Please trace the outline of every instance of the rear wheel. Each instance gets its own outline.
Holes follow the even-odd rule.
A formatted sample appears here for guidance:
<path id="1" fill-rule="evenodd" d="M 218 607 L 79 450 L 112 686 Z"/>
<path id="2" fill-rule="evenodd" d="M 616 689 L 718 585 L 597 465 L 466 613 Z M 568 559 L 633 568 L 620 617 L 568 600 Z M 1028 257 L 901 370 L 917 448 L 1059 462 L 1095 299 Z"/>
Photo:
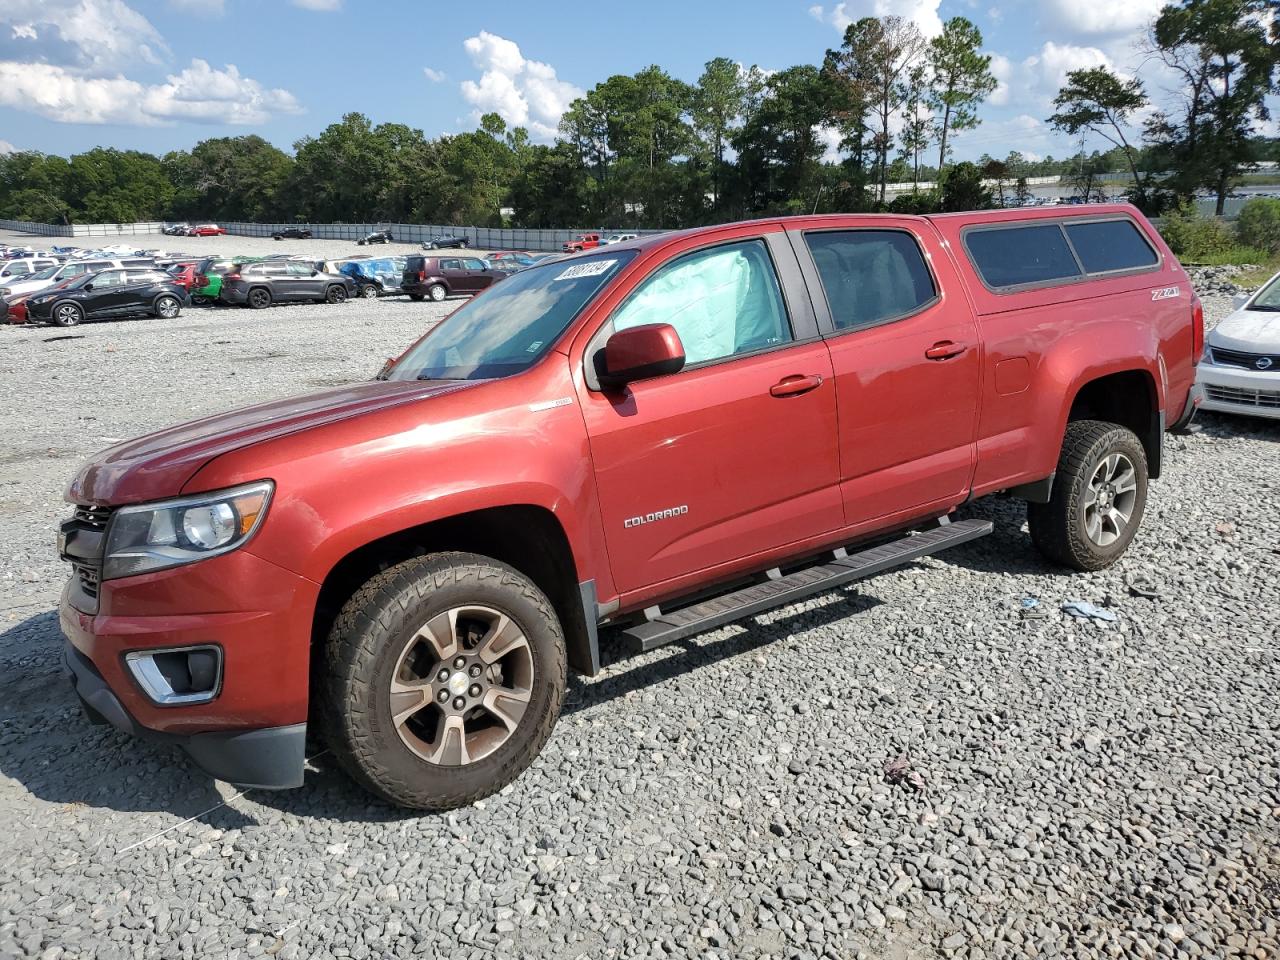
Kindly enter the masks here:
<path id="1" fill-rule="evenodd" d="M 553 729 L 563 701 L 566 671 L 563 633 L 548 599 L 530 580 L 506 565 L 475 554 L 443 553 L 407 561 L 373 578 L 343 607 L 328 638 L 321 710 L 327 740 L 337 759 L 359 783 L 391 802 L 411 808 L 435 810 L 465 805 L 495 792 L 517 777 L 535 758 Z"/>
<path id="2" fill-rule="evenodd" d="M 68 327 L 80 324 L 84 318 L 84 311 L 76 303 L 61 303 L 54 306 L 52 317 L 55 324 L 62 327 Z"/>
<path id="3" fill-rule="evenodd" d="M 434 284 L 427 290 L 431 300 L 435 302 L 443 301 L 447 295 L 447 291 L 443 285 L 439 284 Z"/>
<path id="4" fill-rule="evenodd" d="M 416 302 L 422 302 L 425 298 L 423 294 L 409 294 L 409 300 Z"/>
<path id="5" fill-rule="evenodd" d="M 361 287 L 359 293 L 360 296 L 365 299 L 375 299 L 378 295 L 378 288 L 372 284 L 368 284 Z"/>
<path id="6" fill-rule="evenodd" d="M 1117 561 L 1137 533 L 1145 508 L 1148 478 L 1146 454 L 1139 439 L 1132 431 L 1111 423 L 1085 420 L 1069 422 L 1048 504 L 1028 504 L 1028 522 L 1032 540 L 1041 553 L 1054 562 L 1083 571 L 1101 570 Z"/>
<path id="7" fill-rule="evenodd" d="M 346 288 L 337 284 L 328 286 L 325 295 L 325 301 L 331 304 L 335 304 L 345 302 L 348 297 Z"/>
<path id="8" fill-rule="evenodd" d="M 172 319 L 178 317 L 180 312 L 180 304 L 178 300 L 171 296 L 161 296 L 155 303 L 155 312 L 158 317 L 166 319 Z"/>
<path id="9" fill-rule="evenodd" d="M 271 305 L 272 299 L 270 291 L 262 287 L 256 287 L 249 291 L 247 301 L 249 306 L 253 309 L 263 309 Z"/>
<path id="10" fill-rule="evenodd" d="M 461 239 L 459 243 L 459 247 L 465 249 L 469 247 L 469 240 L 465 239 Z"/>

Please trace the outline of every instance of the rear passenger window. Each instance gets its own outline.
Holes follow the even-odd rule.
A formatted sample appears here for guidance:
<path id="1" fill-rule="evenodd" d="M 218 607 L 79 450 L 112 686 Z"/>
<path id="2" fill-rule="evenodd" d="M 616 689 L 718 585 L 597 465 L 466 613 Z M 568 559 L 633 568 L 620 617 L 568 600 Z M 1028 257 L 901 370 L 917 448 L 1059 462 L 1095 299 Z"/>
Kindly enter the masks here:
<path id="1" fill-rule="evenodd" d="M 975 266 L 987 285 L 993 287 L 1009 287 L 1071 279 L 1081 276 L 1081 272 L 1059 224 L 1055 223 L 973 230 L 964 234 L 964 243 Z"/>
<path id="2" fill-rule="evenodd" d="M 1103 221 L 1068 223 L 1064 225 L 1068 237 L 1086 272 L 1091 274 L 1148 267 L 1157 263 L 1157 255 L 1132 222 L 1125 219 Z"/>
<path id="3" fill-rule="evenodd" d="M 910 234 L 899 230 L 856 230 L 806 233 L 805 239 L 818 270 L 827 299 L 833 323 L 837 330 L 853 329 L 910 314 L 936 298 L 936 288 L 916 241 Z"/>

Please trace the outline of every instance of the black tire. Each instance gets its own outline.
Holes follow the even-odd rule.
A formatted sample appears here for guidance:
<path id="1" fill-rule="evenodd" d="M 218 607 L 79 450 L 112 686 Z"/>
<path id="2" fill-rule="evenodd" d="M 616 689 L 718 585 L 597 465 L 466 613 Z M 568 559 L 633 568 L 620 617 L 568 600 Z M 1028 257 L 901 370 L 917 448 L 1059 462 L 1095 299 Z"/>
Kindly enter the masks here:
<path id="1" fill-rule="evenodd" d="M 356 241 L 356 245 L 361 246 L 362 246 L 366 245 L 366 241 L 363 239 Z"/>
<path id="2" fill-rule="evenodd" d="M 1028 524 L 1033 543 L 1046 558 L 1061 565 L 1082 571 L 1096 571 L 1112 565 L 1125 551 L 1139 528 L 1145 508 L 1148 482 L 1147 461 L 1145 451 L 1138 437 L 1128 429 L 1109 422 L 1082 420 L 1068 423 L 1049 502 L 1044 504 L 1028 503 Z M 1086 514 L 1093 480 L 1107 459 L 1116 453 L 1132 465 L 1134 477 L 1133 497 L 1128 518 L 1121 529 L 1110 528 L 1102 536 L 1115 535 L 1110 542 L 1102 543 L 1090 536 Z M 1107 493 L 1107 502 L 1119 502 L 1118 495 Z"/>
<path id="3" fill-rule="evenodd" d="M 55 303 L 51 311 L 50 316 L 54 324 L 61 327 L 68 327 L 78 325 L 84 320 L 84 311 L 79 305 L 71 302 Z"/>
<path id="4" fill-rule="evenodd" d="M 325 293 L 325 302 L 332 304 L 344 303 L 348 298 L 346 287 L 337 284 L 333 284 L 328 287 Z"/>
<path id="5" fill-rule="evenodd" d="M 465 249 L 469 247 L 469 241 L 463 238 L 459 243 L 459 248 Z"/>
<path id="6" fill-rule="evenodd" d="M 434 250 L 439 250 L 439 244 L 434 241 L 427 244 L 427 249 Z"/>
<path id="7" fill-rule="evenodd" d="M 465 805 L 495 793 L 522 773 L 537 756 L 556 723 L 564 697 L 566 677 L 565 645 L 561 627 L 548 599 L 527 577 L 505 564 L 474 554 L 449 552 L 417 558 L 388 569 L 365 584 L 342 608 L 327 639 L 318 706 L 325 739 L 337 760 L 359 784 L 390 802 L 411 809 L 442 810 Z M 476 761 L 455 764 L 430 762 L 406 745 L 391 715 L 391 683 L 407 645 L 432 618 L 468 605 L 482 605 L 506 615 L 524 635 L 533 668 L 529 698 L 522 717 L 500 745 Z"/>
<path id="8" fill-rule="evenodd" d="M 192 295 L 191 301 L 193 305 L 208 305 L 210 302 L 209 298 L 201 295 Z"/>
<path id="9" fill-rule="evenodd" d="M 156 317 L 164 319 L 174 319 L 180 315 L 181 307 L 180 303 L 176 297 L 170 296 L 161 296 L 154 302 L 154 310 Z"/>
<path id="10" fill-rule="evenodd" d="M 416 302 L 422 302 L 426 297 L 422 294 L 410 293 L 412 294 L 408 294 L 410 300 Z"/>
<path id="11" fill-rule="evenodd" d="M 284 239 L 282 235 L 276 234 L 277 235 L 273 235 L 273 240 L 277 241 L 281 241 Z"/>
<path id="12" fill-rule="evenodd" d="M 442 302 L 446 297 L 448 292 L 442 284 L 437 283 L 430 286 L 427 291 L 428 295 L 433 302 Z"/>
<path id="13" fill-rule="evenodd" d="M 270 290 L 264 287 L 255 287 L 248 292 L 246 304 L 253 309 L 264 309 L 270 306 L 272 302 L 272 296 Z"/>
<path id="14" fill-rule="evenodd" d="M 359 296 L 364 299 L 376 299 L 378 296 L 378 289 L 376 285 L 372 284 L 366 284 L 361 287 L 359 291 Z"/>

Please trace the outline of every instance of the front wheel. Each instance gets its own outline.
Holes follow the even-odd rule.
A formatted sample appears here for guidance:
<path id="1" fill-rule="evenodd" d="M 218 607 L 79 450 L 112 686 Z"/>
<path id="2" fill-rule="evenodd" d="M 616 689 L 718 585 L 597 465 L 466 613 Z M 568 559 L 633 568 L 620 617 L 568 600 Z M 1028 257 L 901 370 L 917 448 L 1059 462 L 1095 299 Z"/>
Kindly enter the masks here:
<path id="1" fill-rule="evenodd" d="M 1033 542 L 1046 559 L 1082 571 L 1096 571 L 1110 566 L 1123 554 L 1136 533 L 1144 513 L 1148 483 L 1147 460 L 1143 446 L 1134 432 L 1112 423 L 1084 420 L 1068 424 L 1048 504 L 1028 504 L 1028 523 Z"/>
<path id="2" fill-rule="evenodd" d="M 348 297 L 346 288 L 338 285 L 332 285 L 326 290 L 325 301 L 331 304 L 335 304 L 345 302 Z"/>
<path id="3" fill-rule="evenodd" d="M 415 809 L 442 810 L 471 803 L 503 788 L 530 765 L 548 738 L 561 710 L 566 680 L 565 644 L 560 624 L 547 597 L 525 575 L 495 560 L 469 553 L 440 553 L 407 561 L 373 578 L 346 603 L 336 620 L 327 641 L 321 709 L 326 738 L 338 761 L 363 786 L 394 804 Z"/>

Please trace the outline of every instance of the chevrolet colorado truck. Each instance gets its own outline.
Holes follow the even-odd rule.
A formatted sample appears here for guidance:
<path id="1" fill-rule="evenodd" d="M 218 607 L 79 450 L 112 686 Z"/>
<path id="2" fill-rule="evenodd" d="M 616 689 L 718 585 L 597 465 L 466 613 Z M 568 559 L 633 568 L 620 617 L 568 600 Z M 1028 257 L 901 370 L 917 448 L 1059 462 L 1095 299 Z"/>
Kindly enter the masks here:
<path id="1" fill-rule="evenodd" d="M 987 534 L 991 522 L 950 516 L 969 499 L 1001 493 L 1026 500 L 1031 541 L 1051 562 L 1084 571 L 1118 560 L 1140 527 L 1151 479 L 1160 476 L 1164 432 L 1189 420 L 1195 367 L 1203 349 L 1203 312 L 1185 273 L 1156 232 L 1131 206 L 1109 204 L 1080 214 L 1032 209 L 931 216 L 815 216 L 732 224 L 637 239 L 523 270 L 460 307 L 369 381 L 229 412 L 116 445 L 85 463 L 66 491 L 74 512 L 59 528 L 60 552 L 73 569 L 59 608 L 68 670 L 91 719 L 180 743 L 210 775 L 247 787 L 301 786 L 307 732 L 318 733 L 355 780 L 390 802 L 421 810 L 457 807 L 500 789 L 528 766 L 553 731 L 570 669 L 589 676 L 600 670 L 600 636 L 642 652 Z"/>

